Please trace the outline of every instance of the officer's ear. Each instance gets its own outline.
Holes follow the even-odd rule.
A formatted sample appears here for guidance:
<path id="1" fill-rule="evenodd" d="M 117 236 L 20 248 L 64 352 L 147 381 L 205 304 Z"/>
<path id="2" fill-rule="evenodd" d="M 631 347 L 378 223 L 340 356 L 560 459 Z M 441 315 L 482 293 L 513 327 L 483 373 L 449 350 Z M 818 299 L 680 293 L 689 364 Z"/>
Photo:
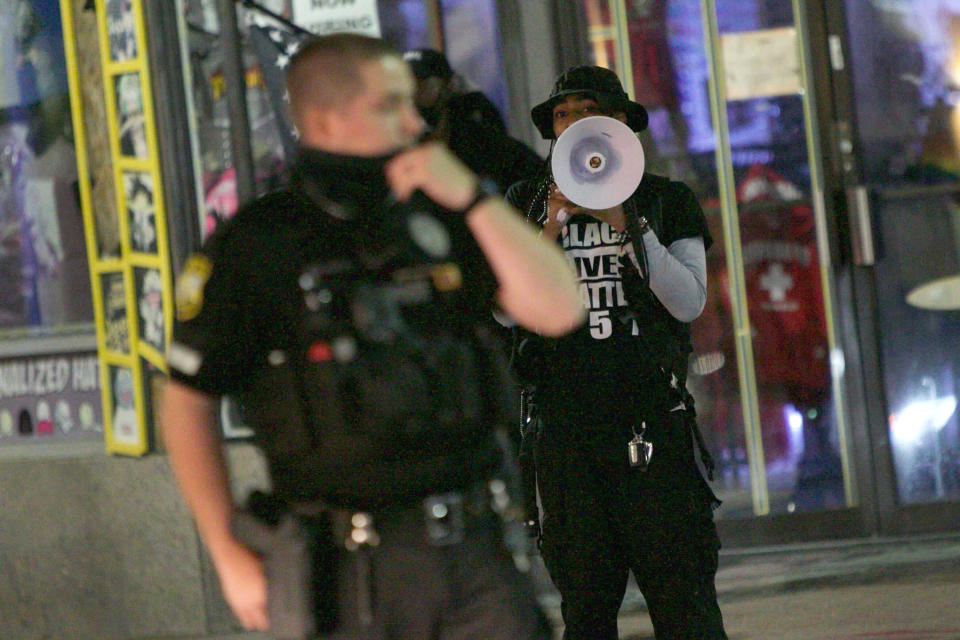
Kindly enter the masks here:
<path id="1" fill-rule="evenodd" d="M 609 115 L 613 118 L 627 125 L 627 118 L 626 114 L 622 111 L 617 111 Z"/>
<path id="2" fill-rule="evenodd" d="M 308 111 L 306 118 L 308 126 L 312 132 L 322 136 L 329 136 L 335 129 L 335 124 L 333 120 L 335 113 L 334 109 L 314 107 Z"/>
<path id="3" fill-rule="evenodd" d="M 326 147 L 332 141 L 338 140 L 338 136 L 343 135 L 343 115 L 339 109 L 315 106 L 304 110 L 301 117 L 302 124 L 301 135 L 301 140 L 309 146 L 315 146 Z"/>

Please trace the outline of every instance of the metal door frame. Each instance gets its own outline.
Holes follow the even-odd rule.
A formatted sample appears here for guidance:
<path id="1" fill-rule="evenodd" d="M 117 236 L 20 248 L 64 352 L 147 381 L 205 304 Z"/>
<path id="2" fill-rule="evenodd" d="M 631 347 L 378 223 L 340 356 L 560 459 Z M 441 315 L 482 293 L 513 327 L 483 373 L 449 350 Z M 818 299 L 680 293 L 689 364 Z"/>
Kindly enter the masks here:
<path id="1" fill-rule="evenodd" d="M 870 531 L 870 500 L 873 484 L 865 471 L 868 463 L 852 444 L 867 433 L 855 426 L 859 421 L 850 408 L 861 403 L 854 401 L 860 391 L 853 368 L 849 367 L 850 354 L 849 315 L 852 310 L 849 297 L 839 295 L 845 289 L 840 267 L 842 263 L 836 220 L 836 201 L 828 196 L 833 190 L 828 178 L 826 141 L 832 139 L 824 133 L 823 123 L 830 122 L 821 108 L 831 101 L 821 82 L 824 47 L 812 47 L 817 34 L 824 31 L 824 22 L 819 13 L 810 10 L 810 4 L 801 0 L 792 0 L 794 23 L 797 33 L 803 87 L 804 124 L 811 177 L 811 197 L 814 209 L 822 274 L 826 276 L 823 288 L 824 306 L 832 346 L 842 348 L 843 362 L 839 367 L 831 362 L 833 392 L 841 444 L 849 434 L 850 440 L 841 452 L 844 469 L 844 485 L 849 507 L 822 511 L 788 514 L 759 515 L 752 518 L 720 520 L 717 525 L 725 542 L 732 546 L 774 544 L 866 536 Z M 726 143 L 726 99 L 721 87 L 714 98 L 712 107 L 718 139 Z M 705 39 L 717 39 L 718 35 L 715 0 L 702 0 Z M 720 182 L 729 181 L 726 191 L 732 189 L 732 164 L 723 152 L 729 153 L 729 145 L 724 143 L 718 151 L 718 165 L 721 169 Z M 723 77 L 722 56 L 713 45 L 709 45 L 712 75 Z M 752 475 L 765 472 L 761 465 Z"/>
<path id="2" fill-rule="evenodd" d="M 877 438 L 877 428 L 868 425 L 885 426 L 881 387 L 877 384 L 879 360 L 873 325 L 875 302 L 863 296 L 873 292 L 868 270 L 851 266 L 844 180 L 838 179 L 838 137 L 835 133 L 838 109 L 851 109 L 851 102 L 836 98 L 838 79 L 832 78 L 829 43 L 845 48 L 845 30 L 835 31 L 837 4 L 828 0 L 793 0 L 795 24 L 800 41 L 805 85 L 810 97 L 805 104 L 805 123 L 812 172 L 820 172 L 820 190 L 811 193 L 818 215 L 820 246 L 833 278 L 831 300 L 825 299 L 831 290 L 824 288 L 825 312 L 833 312 L 837 344 L 842 347 L 844 361 L 841 376 L 835 376 L 835 394 L 843 394 L 846 401 L 841 411 L 851 443 L 849 474 L 855 486 L 855 506 L 825 511 L 767 515 L 717 521 L 721 537 L 727 547 L 755 546 L 870 536 L 881 531 L 882 494 L 891 497 L 895 494 L 877 487 L 891 487 L 892 473 L 880 474 L 891 464 L 889 452 Z M 715 0 L 702 0 L 705 34 L 716 29 Z M 722 73 L 718 52 L 707 50 L 712 74 Z M 577 2 L 565 6 L 585 26 L 585 19 Z M 726 104 L 722 96 L 713 97 L 711 108 L 716 113 L 718 104 Z M 730 170 L 719 153 L 718 164 L 722 173 Z M 732 176 L 717 175 L 721 190 Z M 852 149 L 842 159 L 857 159 Z M 752 474 L 764 473 L 763 468 L 750 470 Z M 625 78 L 632 75 L 618 69 Z M 744 411 L 751 410 L 747 401 Z"/>
<path id="3" fill-rule="evenodd" d="M 814 63 L 821 136 L 832 143 L 824 151 L 827 182 L 834 206 L 835 236 L 842 256 L 840 273 L 845 285 L 844 312 L 851 320 L 846 328 L 845 344 L 851 384 L 857 386 L 863 405 L 853 408 L 856 441 L 868 446 L 858 448 L 862 503 L 869 533 L 887 536 L 944 532 L 955 529 L 960 517 L 960 501 L 938 502 L 909 505 L 900 505 L 890 442 L 886 393 L 884 387 L 880 328 L 878 324 L 873 226 L 871 207 L 879 200 L 895 194 L 865 186 L 856 135 L 855 95 L 851 76 L 845 3 L 828 0 L 806 0 L 808 21 L 821 28 L 809 38 L 820 55 Z M 917 195 L 942 191 L 943 186 L 917 187 Z"/>

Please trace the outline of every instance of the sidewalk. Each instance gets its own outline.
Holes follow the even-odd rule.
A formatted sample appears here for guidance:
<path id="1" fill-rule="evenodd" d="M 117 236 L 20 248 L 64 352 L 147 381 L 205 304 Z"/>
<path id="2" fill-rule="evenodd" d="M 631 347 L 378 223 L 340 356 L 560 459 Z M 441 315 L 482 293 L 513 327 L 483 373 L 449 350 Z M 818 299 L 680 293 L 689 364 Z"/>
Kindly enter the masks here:
<path id="1" fill-rule="evenodd" d="M 728 551 L 722 552 L 717 587 L 729 640 L 960 640 L 960 535 L 930 537 L 851 541 Z M 621 637 L 625 640 L 652 640 L 652 629 L 639 592 L 630 590 L 621 612 Z"/>
<path id="2" fill-rule="evenodd" d="M 718 592 L 730 640 L 960 640 L 960 534 L 947 536 L 847 541 L 722 551 L 717 579 Z M 620 640 L 653 640 L 652 628 L 641 596 L 631 580 L 620 617 Z M 538 560 L 532 567 L 533 575 L 542 592 L 541 601 L 556 626 L 558 640 L 562 633 L 558 597 Z M 269 640 L 267 635 L 248 633 L 209 638 L 204 640 Z"/>

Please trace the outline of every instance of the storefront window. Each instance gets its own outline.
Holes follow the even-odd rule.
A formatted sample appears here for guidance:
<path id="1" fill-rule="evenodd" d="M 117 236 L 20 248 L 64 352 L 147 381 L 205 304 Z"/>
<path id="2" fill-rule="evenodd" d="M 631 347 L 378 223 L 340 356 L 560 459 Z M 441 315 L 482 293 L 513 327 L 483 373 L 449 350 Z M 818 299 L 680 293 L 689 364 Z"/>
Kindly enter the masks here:
<path id="1" fill-rule="evenodd" d="M 717 166 L 717 144 L 709 85 L 711 69 L 700 0 L 672 0 L 619 3 L 602 0 L 582 0 L 595 63 L 615 69 L 637 101 L 645 105 L 650 115 L 649 130 L 642 135 L 648 171 L 683 181 L 698 194 L 715 244 L 708 254 L 708 299 L 703 314 L 692 325 L 693 350 L 687 383 L 697 400 L 700 427 L 718 465 L 723 517 L 738 517 L 849 506 L 851 499 L 841 458 L 842 434 L 838 424 L 830 362 L 831 339 L 814 212 L 802 84 L 796 67 L 785 77 L 752 75 L 769 53 L 768 44 L 789 54 L 796 51 L 796 33 L 791 4 L 752 1 L 716 2 L 720 53 L 727 61 L 726 73 L 730 168 Z M 736 212 L 724 212 L 718 181 L 731 170 Z M 725 240 L 725 226 L 738 237 Z M 738 88 L 734 80 L 748 77 Z M 785 79 L 785 87 L 771 86 Z"/>
<path id="2" fill-rule="evenodd" d="M 444 38 L 444 51 L 454 70 L 478 89 L 496 105 L 502 114 L 509 113 L 508 97 L 502 64 L 499 54 L 500 44 L 496 5 L 495 0 L 441 0 L 441 4 Z"/>
<path id="3" fill-rule="evenodd" d="M 0 47 L 3 63 L 0 67 L 0 332 L 9 335 L 47 335 L 86 326 L 93 321 L 92 298 L 79 193 L 59 4 L 56 0 L 20 0 L 0 3 Z"/>
<path id="4" fill-rule="evenodd" d="M 280 185 L 297 144 L 283 105 L 283 71 L 290 55 L 311 30 L 321 33 L 346 30 L 382 37 L 401 50 L 429 46 L 428 9 L 424 0 L 368 1 L 351 3 L 349 10 L 315 9 L 314 3 L 297 0 L 261 0 L 238 7 L 247 89 L 247 106 L 250 125 L 256 190 L 262 194 Z M 232 215 L 238 207 L 236 181 L 230 139 L 230 126 L 223 71 L 223 51 L 216 0 L 184 0 L 184 16 L 186 21 L 194 121 L 193 126 L 199 154 L 198 180 L 202 201 L 202 227 L 204 235 L 209 234 L 220 221 Z M 295 26 L 274 19 L 271 14 L 279 16 Z"/>
<path id="5" fill-rule="evenodd" d="M 854 83 L 858 141 L 863 153 L 865 179 L 871 190 L 871 207 L 878 248 L 875 272 L 878 323 L 891 452 L 899 497 L 902 504 L 960 499 L 960 417 L 956 408 L 960 389 L 960 4 L 944 0 L 903 0 L 899 2 L 847 0 L 846 7 Z"/>
<path id="6" fill-rule="evenodd" d="M 874 0 L 848 0 L 847 7 L 849 38 L 856 97 L 858 129 L 867 182 L 880 185 L 948 182 L 960 179 L 960 6 L 951 0 L 901 0 L 897 2 Z"/>
<path id="7" fill-rule="evenodd" d="M 8 0 L 0 3 L 0 447 L 5 453 L 38 443 L 102 443 L 103 433 L 98 359 L 89 342 L 93 340 L 93 304 L 79 187 L 68 78 L 59 1 L 55 0 Z"/>
<path id="8" fill-rule="evenodd" d="M 752 482 L 743 419 L 739 364 L 734 349 L 734 324 L 731 314 L 728 257 L 723 247 L 723 228 L 715 157 L 716 139 L 713 127 L 708 87 L 709 59 L 705 49 L 700 0 L 626 3 L 619 17 L 614 3 L 606 0 L 584 0 L 582 4 L 588 26 L 594 63 L 617 71 L 624 85 L 649 112 L 649 128 L 641 135 L 648 172 L 680 179 L 696 191 L 716 245 L 708 253 L 708 298 L 703 314 L 692 325 L 693 352 L 687 384 L 696 399 L 699 425 L 718 467 L 715 488 L 723 502 L 722 517 L 751 516 Z M 748 117 L 731 121 L 731 136 L 742 140 L 752 128 Z"/>

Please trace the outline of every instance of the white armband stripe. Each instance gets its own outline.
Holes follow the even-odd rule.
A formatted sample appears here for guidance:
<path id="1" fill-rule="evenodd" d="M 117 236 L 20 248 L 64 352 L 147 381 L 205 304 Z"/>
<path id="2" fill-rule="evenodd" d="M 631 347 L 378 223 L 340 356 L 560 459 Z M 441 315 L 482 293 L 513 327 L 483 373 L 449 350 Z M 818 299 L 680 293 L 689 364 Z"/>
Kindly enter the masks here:
<path id="1" fill-rule="evenodd" d="M 193 349 L 179 343 L 174 342 L 170 344 L 167 354 L 167 362 L 169 366 L 188 376 L 194 376 L 198 373 L 203 361 L 202 355 Z"/>

